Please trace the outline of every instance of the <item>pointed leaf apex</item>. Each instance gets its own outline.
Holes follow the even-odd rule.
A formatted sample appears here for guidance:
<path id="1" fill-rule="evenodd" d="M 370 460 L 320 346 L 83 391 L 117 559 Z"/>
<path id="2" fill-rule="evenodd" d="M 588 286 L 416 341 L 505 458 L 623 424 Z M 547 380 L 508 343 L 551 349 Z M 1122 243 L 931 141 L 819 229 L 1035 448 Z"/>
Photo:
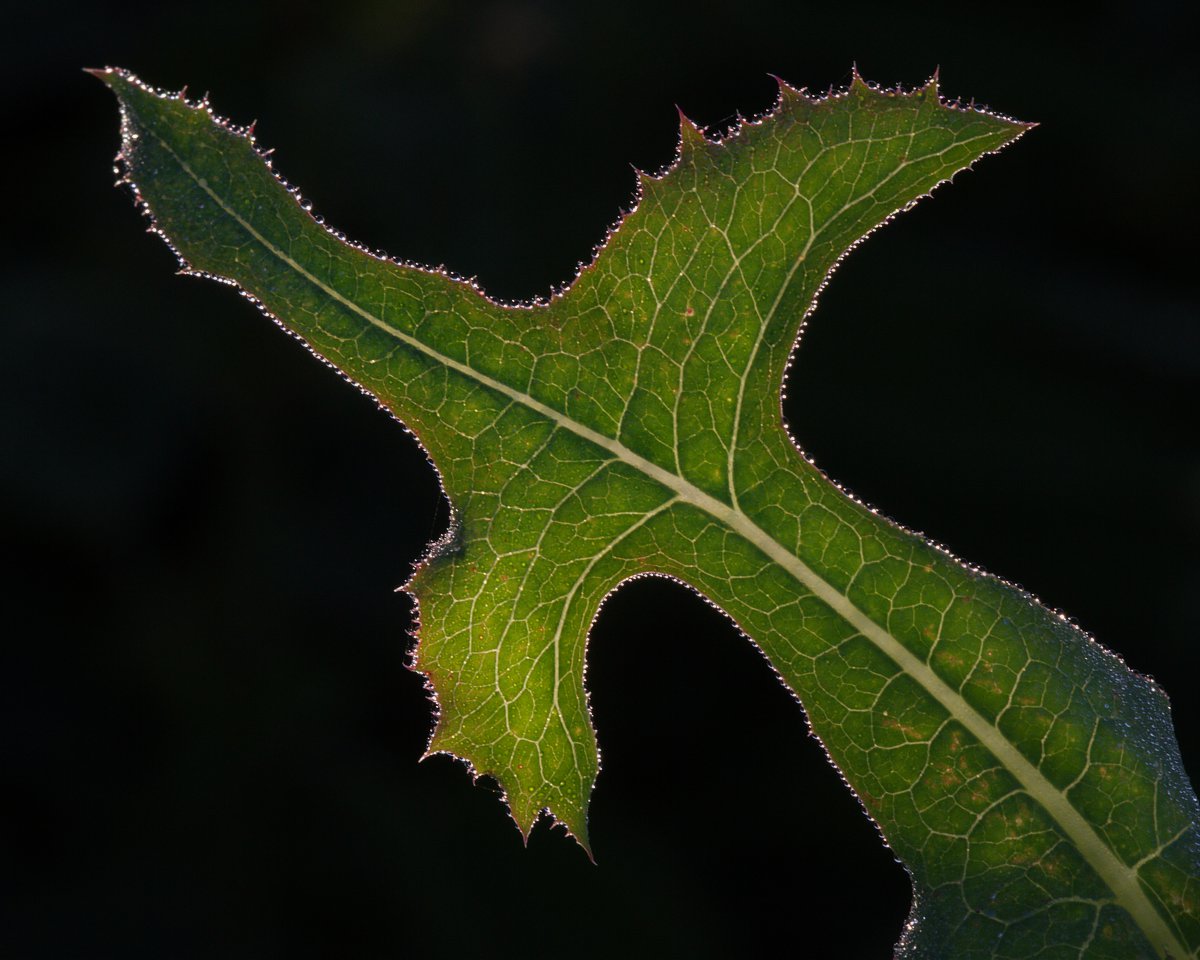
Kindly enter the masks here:
<path id="1" fill-rule="evenodd" d="M 935 97 L 939 96 L 940 84 L 940 64 L 934 70 L 928 81 L 925 83 L 924 92 L 928 95 Z"/>
<path id="2" fill-rule="evenodd" d="M 863 78 L 858 70 L 856 62 L 851 66 L 851 77 L 850 92 L 858 95 L 862 95 L 871 92 L 871 87 Z"/>
<path id="3" fill-rule="evenodd" d="M 107 67 L 103 68 L 88 68 L 83 71 L 95 77 L 107 86 L 123 105 L 128 107 L 140 99 L 183 99 L 182 93 L 174 95 L 163 93 L 147 86 L 134 74 L 124 68 L 116 67 Z"/>
<path id="4" fill-rule="evenodd" d="M 577 843 L 592 863 L 596 862 L 588 833 L 586 809 L 581 807 L 565 813 L 559 809 L 552 807 L 547 808 L 547 812 L 558 826 Z"/>
<path id="5" fill-rule="evenodd" d="M 596 858 L 587 831 L 586 818 L 578 828 L 565 824 L 571 837 L 575 840 L 593 865 L 596 864 Z"/>
<path id="6" fill-rule="evenodd" d="M 774 79 L 778 87 L 779 104 L 789 104 L 806 100 L 803 89 L 794 87 L 778 75 L 772 74 L 767 74 Z"/>
<path id="7" fill-rule="evenodd" d="M 533 828 L 540 816 L 540 811 L 536 810 L 529 814 L 522 815 L 513 805 L 511 798 L 507 798 L 507 793 L 506 798 L 509 805 L 510 815 L 520 834 L 523 846 L 528 847 L 529 839 Z"/>
<path id="8" fill-rule="evenodd" d="M 684 112 L 680 106 L 676 105 L 679 118 L 680 130 L 680 155 L 684 154 L 688 148 L 703 146 L 707 141 L 702 131 Z"/>
<path id="9" fill-rule="evenodd" d="M 117 83 L 124 78 L 123 73 L 120 69 L 111 67 L 104 67 L 102 68 L 82 68 L 84 72 L 96 78 L 115 93 L 117 89 Z"/>

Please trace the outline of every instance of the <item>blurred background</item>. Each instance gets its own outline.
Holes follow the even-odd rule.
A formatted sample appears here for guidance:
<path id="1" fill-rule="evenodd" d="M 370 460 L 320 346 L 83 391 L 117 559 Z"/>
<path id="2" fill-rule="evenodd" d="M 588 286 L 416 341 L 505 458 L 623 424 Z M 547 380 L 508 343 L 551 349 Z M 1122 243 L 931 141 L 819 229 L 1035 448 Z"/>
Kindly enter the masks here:
<path id="1" fill-rule="evenodd" d="M 432 720 L 420 680 L 405 669 L 410 602 L 394 590 L 447 518 L 431 471 L 408 435 L 225 287 L 175 276 L 173 259 L 111 182 L 118 123 L 113 98 L 80 67 L 123 64 L 158 86 L 211 92 L 217 112 L 246 123 L 331 224 L 376 249 L 476 277 L 493 296 L 521 299 L 566 282 L 633 194 L 633 166 L 658 170 L 674 155 L 677 105 L 714 132 L 772 105 L 775 73 L 814 92 L 848 83 L 852 62 L 875 83 L 918 85 L 940 64 L 944 91 L 1043 125 L 871 239 L 847 261 L 826 292 L 791 375 L 787 412 L 796 435 L 822 468 L 868 502 L 1063 610 L 1172 693 L 1180 744 L 1193 777 L 1199 770 L 1200 437 L 1193 406 L 1200 380 L 1200 325 L 1195 247 L 1198 82 L 1178 4 L 1090 5 L 1086 19 L 1027 4 L 537 2 L 211 2 L 22 4 L 4 15 L 0 122 L 7 143 L 0 267 L 0 536 L 10 564 L 0 589 L 7 628 L 0 652 L 0 950 L 5 957 L 459 957 L 518 951 L 528 957 L 808 955 L 887 958 L 909 906 L 909 883 L 807 732 L 802 713 L 749 644 L 699 599 L 662 581 L 630 584 L 606 605 L 589 646 L 589 683 L 604 761 L 590 819 L 598 866 L 559 832 L 539 824 L 526 850 L 491 788 L 445 757 L 418 764 Z"/>

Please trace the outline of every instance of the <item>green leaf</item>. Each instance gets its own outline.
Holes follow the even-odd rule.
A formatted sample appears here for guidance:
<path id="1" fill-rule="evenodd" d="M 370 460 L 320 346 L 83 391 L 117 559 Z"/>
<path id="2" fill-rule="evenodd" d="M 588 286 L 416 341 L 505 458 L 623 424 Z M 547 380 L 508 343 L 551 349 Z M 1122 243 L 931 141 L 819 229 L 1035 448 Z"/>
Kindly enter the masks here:
<path id="1" fill-rule="evenodd" d="M 829 754 L 913 877 L 914 907 L 898 948 L 901 957 L 1195 957 L 1200 947 L 1200 809 L 1182 766 L 1162 691 L 1021 590 L 968 566 L 846 496 L 798 453 L 781 418 L 780 389 L 803 322 L 838 260 L 867 234 L 981 157 L 1019 138 L 1027 125 L 941 101 L 935 80 L 911 94 L 873 89 L 856 76 L 846 92 L 815 100 L 781 83 L 778 107 L 718 145 L 682 119 L 680 157 L 661 177 L 639 175 L 640 199 L 566 291 L 532 304 L 504 305 L 445 273 L 378 258 L 327 230 L 270 170 L 250 134 L 215 118 L 207 106 L 151 90 L 127 72 L 100 73 L 122 104 L 122 169 L 187 270 L 229 281 L 408 425 L 436 465 L 454 512 L 450 532 L 431 548 L 409 585 L 420 610 L 418 661 L 439 706 L 430 752 L 450 752 L 499 782 L 523 833 L 547 810 L 586 846 L 586 807 L 599 766 L 584 682 L 587 631 L 603 599 L 631 576 L 660 575 L 683 581 L 724 609 L 800 699 Z M 920 412 L 884 411 L 861 431 L 904 430 L 919 439 L 922 418 L 939 415 L 934 401 Z"/>

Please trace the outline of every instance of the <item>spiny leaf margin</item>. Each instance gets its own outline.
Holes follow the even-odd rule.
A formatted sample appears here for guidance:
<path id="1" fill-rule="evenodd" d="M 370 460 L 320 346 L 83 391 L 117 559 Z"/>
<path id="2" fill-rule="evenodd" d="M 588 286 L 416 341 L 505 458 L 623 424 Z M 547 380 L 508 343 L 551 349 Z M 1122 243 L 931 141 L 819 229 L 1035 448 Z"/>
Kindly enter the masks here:
<path id="1" fill-rule="evenodd" d="M 841 94 L 833 95 L 836 96 L 845 96 L 855 92 L 857 90 L 861 91 L 867 89 L 866 85 L 862 83 L 860 77 L 859 79 L 856 72 L 854 81 L 852 82 L 850 90 L 845 92 Z M 421 564 L 421 569 L 423 569 L 431 562 L 439 557 L 441 552 L 437 550 L 433 550 L 427 557 L 425 561 Z M 431 271 L 426 268 L 418 268 L 417 269 L 427 273 L 439 275 L 445 277 L 451 276 L 443 270 L 437 270 Z M 781 85 L 781 100 L 779 105 L 777 105 L 776 111 L 772 111 L 772 114 L 776 113 L 781 108 L 783 100 L 787 95 L 787 89 Z M 597 256 L 606 245 L 608 241 L 616 234 L 616 227 L 612 230 L 611 230 L 604 244 L 602 244 L 600 248 L 597 249 Z M 550 299 L 546 301 L 537 302 L 537 301 L 524 305 L 531 307 L 536 305 L 540 305 L 546 303 L 551 303 L 555 300 L 555 295 L 552 295 Z M 682 130 L 681 145 L 681 149 L 683 141 L 687 139 L 688 133 L 688 125 L 684 123 Z M 740 124 L 736 132 L 740 134 L 746 125 L 753 125 L 762 122 L 761 120 L 757 121 L 749 121 L 748 124 Z M 402 261 L 391 260 L 389 261 L 399 266 L 405 267 L 411 269 L 413 268 L 412 265 L 401 262 Z M 678 165 L 679 157 L 677 157 L 676 162 L 671 165 L 661 176 L 665 176 L 669 173 Z M 788 365 L 790 366 L 791 357 L 794 353 L 795 349 L 795 341 L 792 345 L 791 352 L 788 356 Z M 821 289 L 828 280 L 828 272 L 816 292 L 819 293 Z M 844 251 L 841 256 L 830 268 L 829 272 L 830 274 L 837 264 L 845 255 Z M 195 273 L 201 271 L 194 271 L 184 260 L 184 267 L 186 271 Z M 331 233 L 341 241 L 341 242 L 346 243 L 345 238 L 339 237 L 334 231 L 328 231 Z M 885 219 L 881 222 L 886 222 L 892 218 L 899 210 L 895 211 Z M 966 569 L 973 572 L 977 572 L 977 568 L 966 567 L 966 565 L 962 565 L 964 569 Z M 243 135 L 248 135 L 252 136 L 252 130 L 242 130 Z M 482 296 L 482 294 L 475 285 L 472 283 L 469 285 L 478 293 Z M 570 290 L 570 286 L 559 292 L 559 295 L 563 295 Z M 810 304 L 808 309 L 805 313 L 806 318 L 812 311 L 812 304 Z M 626 218 L 622 218 L 622 220 L 618 221 L 617 228 L 623 223 Z M 856 242 L 851 245 L 851 249 L 858 244 L 856 243 L 861 241 L 861 236 Z M 912 202 L 915 202 L 915 200 L 905 205 L 902 209 L 907 209 L 907 207 L 912 205 Z M 634 210 L 630 210 L 630 214 L 636 210 L 637 206 L 635 202 Z M 584 267 L 582 271 L 581 269 L 580 276 L 588 268 Z M 639 189 L 642 185 L 642 181 L 639 177 Z M 377 258 L 382 259 L 377 254 L 371 254 Z M 589 266 L 594 265 L 595 261 L 595 256 L 592 262 Z M 272 316 L 272 319 L 275 319 L 278 324 L 280 321 L 276 318 Z M 259 306 L 265 310 L 265 308 L 260 302 Z M 792 438 L 792 444 L 795 448 L 795 442 Z M 446 486 L 443 482 L 443 490 L 446 490 Z M 207 109 L 207 104 L 200 104 L 203 106 Z M 150 91 L 155 93 L 160 96 L 163 94 L 157 94 L 157 91 Z M 809 101 L 813 103 L 821 102 L 822 101 Z M 214 277 L 217 279 L 225 279 L 222 277 Z M 490 301 L 489 299 L 488 303 L 495 303 L 495 301 Z M 360 386 L 360 389 L 365 389 L 359 384 L 355 384 Z M 357 249 L 362 250 L 362 247 L 356 247 Z M 812 302 L 815 303 L 815 294 Z M 788 435 L 790 440 L 791 439 L 789 430 Z M 439 472 L 439 480 L 442 478 Z M 874 231 L 868 231 L 868 234 Z M 590 709 L 589 711 L 589 720 L 590 718 Z M 532 819 L 529 824 L 532 825 Z M 211 114 L 211 110 L 209 110 L 210 116 Z M 292 191 L 294 195 L 296 191 Z M 306 205 L 304 209 L 308 209 Z M 366 251 L 364 252 L 370 253 L 370 251 Z M 798 335 L 796 340 L 798 343 Z M 365 392 L 371 393 L 371 391 L 367 391 Z M 701 138 L 702 143 L 704 138 Z M 146 206 L 143 201 L 143 206 Z M 280 323 L 281 327 L 284 324 Z M 410 587 L 412 583 L 410 580 Z M 873 228 L 877 230 L 877 227 Z M 251 299 L 255 299 L 252 296 Z M 309 349 L 312 349 L 311 345 Z M 348 376 L 347 379 L 351 379 Z M 316 353 L 315 349 L 313 352 Z M 572 284 L 573 287 L 574 280 Z M 351 382 L 356 382 L 352 380 Z M 372 393 L 373 397 L 375 395 Z M 167 95 L 168 97 L 171 95 Z M 483 299 L 487 299 L 486 297 Z M 135 189 L 136 192 L 136 186 Z"/>

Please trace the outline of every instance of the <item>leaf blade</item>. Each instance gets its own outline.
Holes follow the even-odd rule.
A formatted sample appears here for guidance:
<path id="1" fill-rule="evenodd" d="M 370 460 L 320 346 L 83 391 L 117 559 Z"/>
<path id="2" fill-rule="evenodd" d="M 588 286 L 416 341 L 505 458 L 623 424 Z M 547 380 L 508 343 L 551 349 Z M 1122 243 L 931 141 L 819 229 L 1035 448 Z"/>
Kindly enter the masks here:
<path id="1" fill-rule="evenodd" d="M 194 269 L 232 280 L 413 428 L 433 457 L 463 526 L 457 549 L 436 552 L 413 579 L 423 619 L 420 662 L 442 701 L 432 748 L 452 751 L 501 781 L 522 831 L 548 807 L 586 844 L 586 804 L 598 767 L 583 683 L 586 630 L 604 597 L 629 577 L 654 572 L 681 580 L 722 606 L 803 700 L 828 750 L 913 873 L 917 900 L 902 950 L 916 957 L 951 942 L 958 955 L 1007 955 L 1079 927 L 1076 942 L 1095 955 L 1194 955 L 1198 940 L 1196 804 L 1171 735 L 1165 697 L 1019 590 L 977 573 L 844 497 L 798 456 L 780 422 L 777 393 L 802 319 L 844 251 L 965 165 L 1021 135 L 1024 125 L 943 105 L 933 85 L 911 95 L 880 94 L 857 79 L 845 95 L 816 103 L 783 88 L 775 115 L 718 147 L 684 123 L 682 157 L 662 179 L 642 178 L 642 202 L 565 294 L 535 308 L 505 308 L 446 275 L 370 258 L 308 219 L 240 134 L 120 73 L 105 75 L 123 103 L 126 161 L 170 240 Z M 966 832 L 946 839 L 925 820 L 931 809 Z M 1145 742 L 1130 750 L 1120 731 L 1136 726 Z M 1134 809 L 1132 827 L 1112 815 L 1117 807 Z"/>

